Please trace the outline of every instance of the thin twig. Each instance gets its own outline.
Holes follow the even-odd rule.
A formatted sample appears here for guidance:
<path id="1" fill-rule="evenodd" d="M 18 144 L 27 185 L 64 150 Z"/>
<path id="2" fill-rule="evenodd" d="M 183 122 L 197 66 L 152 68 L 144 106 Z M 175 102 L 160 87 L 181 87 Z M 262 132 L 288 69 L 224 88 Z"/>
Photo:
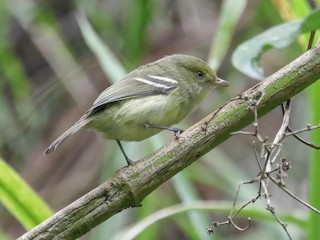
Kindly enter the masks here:
<path id="1" fill-rule="evenodd" d="M 252 147 L 254 152 L 255 158 L 259 167 L 260 173 L 262 172 L 262 167 L 260 161 L 259 162 L 260 158 L 258 157 L 258 153 L 255 147 L 255 141 L 252 142 Z"/>
<path id="2" fill-rule="evenodd" d="M 254 202 L 258 201 L 256 200 L 262 196 L 260 194 L 256 194 L 258 195 L 254 198 L 250 200 L 244 204 L 231 216 L 228 217 L 234 218 L 247 206 L 252 203 L 256 203 Z"/>
<path id="3" fill-rule="evenodd" d="M 233 218 L 229 217 L 228 219 L 232 226 L 236 228 L 238 231 L 243 231 L 241 232 L 248 230 L 251 226 L 251 220 L 252 219 L 248 218 L 248 225 L 246 227 L 242 228 L 238 226 L 238 225 L 233 222 Z"/>
<path id="4" fill-rule="evenodd" d="M 295 131 L 294 132 L 288 124 L 286 131 L 287 131 L 286 134 L 287 136 L 292 135 L 299 141 L 308 146 L 309 147 L 319 150 L 320 150 L 320 146 L 315 146 L 317 145 L 313 144 L 312 143 L 307 141 L 298 135 L 298 133 L 306 131 L 311 131 L 308 129 L 306 129 Z M 285 108 L 283 103 L 282 106 L 281 104 L 283 114 L 284 114 Z"/>
<path id="5" fill-rule="evenodd" d="M 238 197 L 238 195 L 240 191 L 242 185 L 246 184 L 250 184 L 254 183 L 258 181 L 258 178 L 253 179 L 248 181 L 241 182 L 238 184 L 238 188 L 236 194 L 236 195 L 233 202 L 233 206 L 229 214 L 229 216 L 235 217 L 238 213 L 234 214 L 232 213 L 235 211 L 235 207 Z M 242 209 L 243 209 L 243 207 L 239 208 Z M 250 202 L 253 200 L 248 201 Z"/>
<path id="6" fill-rule="evenodd" d="M 300 203 L 318 214 L 320 214 L 320 210 L 319 210 L 316 208 L 312 206 L 298 197 L 296 196 L 292 193 L 285 187 L 281 185 L 279 185 L 279 183 L 271 176 L 269 176 L 269 177 L 279 188 L 285 192 L 290 196 Z"/>
<path id="7" fill-rule="evenodd" d="M 292 131 L 288 133 L 289 124 L 291 108 L 291 102 L 289 99 L 283 106 L 283 118 L 282 123 L 272 143 L 267 143 L 267 140 L 262 138 L 262 137 L 259 133 L 259 129 L 257 109 L 259 101 L 259 99 L 255 98 L 251 99 L 246 97 L 242 97 L 248 101 L 248 108 L 254 112 L 254 120 L 253 124 L 254 130 L 253 132 L 239 131 L 231 134 L 235 134 L 250 135 L 256 137 L 262 146 L 260 158 L 254 142 L 252 144 L 253 149 L 260 172 L 256 178 L 239 184 L 233 204 L 233 206 L 228 218 L 229 220 L 229 224 L 233 225 L 237 230 L 249 229 L 247 228 L 241 228 L 234 224 L 233 219 L 246 207 L 250 204 L 255 202 L 258 198 L 265 197 L 268 211 L 270 211 L 276 220 L 282 227 L 286 233 L 289 239 L 292 239 L 287 229 L 287 225 L 278 218 L 271 204 L 271 195 L 269 192 L 269 179 L 289 195 L 309 208 L 318 212 L 318 210 L 303 201 L 290 192 L 287 188 L 284 180 L 287 176 L 287 172 L 290 168 L 290 165 L 286 159 L 282 155 L 283 143 L 286 137 L 305 131 L 310 131 L 320 127 L 320 126 L 308 126 L 307 128 L 296 131 Z M 242 184 L 251 184 L 255 182 L 259 182 L 259 190 L 257 196 L 244 204 L 235 212 L 235 207 Z M 272 176 L 273 173 L 277 174 L 279 181 L 276 181 Z M 279 162 L 276 168 L 272 168 L 272 163 Z M 264 164 L 262 167 L 259 161 L 264 160 Z M 224 224 L 228 223 L 226 220 Z"/>
<path id="8" fill-rule="evenodd" d="M 319 129 L 320 127 L 320 123 L 319 125 L 311 126 L 309 125 L 305 128 L 303 128 L 298 130 L 292 131 L 292 129 L 290 133 L 285 133 L 286 136 L 289 136 L 294 135 L 298 133 L 309 131 L 316 130 L 314 129 Z"/>
<path id="9" fill-rule="evenodd" d="M 292 240 L 292 239 L 287 229 L 287 224 L 281 221 L 277 216 L 275 212 L 274 206 L 273 208 L 271 205 L 268 205 L 266 209 L 271 212 L 271 213 L 276 220 L 282 227 L 286 233 L 289 239 Z"/>

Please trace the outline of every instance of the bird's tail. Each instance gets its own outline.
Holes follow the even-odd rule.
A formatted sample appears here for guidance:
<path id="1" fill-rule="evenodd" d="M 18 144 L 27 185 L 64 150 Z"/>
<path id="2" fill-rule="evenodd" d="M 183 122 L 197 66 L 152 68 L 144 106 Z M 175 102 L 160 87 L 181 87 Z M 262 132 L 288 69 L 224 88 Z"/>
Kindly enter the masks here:
<path id="1" fill-rule="evenodd" d="M 83 127 L 89 122 L 92 120 L 84 117 L 86 116 L 84 116 L 80 119 L 72 126 L 59 137 L 53 142 L 50 145 L 44 152 L 44 155 L 49 153 L 57 149 L 59 146 L 64 140 L 78 131 Z"/>

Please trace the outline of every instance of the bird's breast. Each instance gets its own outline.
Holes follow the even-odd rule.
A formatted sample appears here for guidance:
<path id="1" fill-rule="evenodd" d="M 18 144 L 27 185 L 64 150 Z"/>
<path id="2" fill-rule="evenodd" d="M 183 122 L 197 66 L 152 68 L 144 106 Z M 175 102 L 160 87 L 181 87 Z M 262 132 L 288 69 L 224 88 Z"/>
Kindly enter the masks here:
<path id="1" fill-rule="evenodd" d="M 103 133 L 107 139 L 116 139 L 126 141 L 140 141 L 156 134 L 161 130 L 146 128 L 147 124 L 162 126 L 170 126 L 178 123 L 190 113 L 192 109 L 192 103 L 190 106 L 188 99 L 181 99 L 169 94 L 170 95 L 161 95 L 151 96 L 121 101 L 111 106 L 102 112 L 92 120 L 88 127 L 96 129 Z"/>

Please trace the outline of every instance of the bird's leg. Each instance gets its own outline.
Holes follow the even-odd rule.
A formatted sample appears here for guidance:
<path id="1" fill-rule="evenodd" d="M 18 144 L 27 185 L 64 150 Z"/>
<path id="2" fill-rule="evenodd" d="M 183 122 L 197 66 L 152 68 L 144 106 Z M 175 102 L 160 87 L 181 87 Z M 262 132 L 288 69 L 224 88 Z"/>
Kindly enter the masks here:
<path id="1" fill-rule="evenodd" d="M 177 128 L 173 127 L 161 126 L 149 124 L 147 122 L 146 127 L 147 128 L 153 128 L 157 129 L 166 130 L 174 132 L 174 134 L 177 140 L 180 136 L 180 135 L 184 130 Z"/>
<path id="2" fill-rule="evenodd" d="M 124 156 L 128 166 L 133 164 L 133 162 L 126 154 L 122 145 L 121 146 L 121 142 L 118 140 L 116 140 L 117 143 L 120 149 Z"/>

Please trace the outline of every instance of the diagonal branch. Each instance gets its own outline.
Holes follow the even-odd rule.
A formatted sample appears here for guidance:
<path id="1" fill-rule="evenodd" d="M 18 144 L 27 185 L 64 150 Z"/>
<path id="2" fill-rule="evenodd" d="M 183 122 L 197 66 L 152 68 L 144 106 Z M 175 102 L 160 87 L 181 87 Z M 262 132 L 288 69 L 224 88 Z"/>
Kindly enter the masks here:
<path id="1" fill-rule="evenodd" d="M 31 239 L 75 239 L 83 235 L 91 229 L 117 213 L 127 208 L 141 206 L 141 201 L 154 190 L 177 173 L 187 167 L 199 158 L 230 137 L 232 132 L 238 131 L 254 121 L 254 116 L 248 105 L 247 101 L 241 98 L 234 98 L 217 111 L 214 119 L 208 123 L 206 131 L 203 131 L 203 125 L 210 119 L 210 115 L 181 134 L 180 138 L 169 143 L 157 151 L 152 155 L 118 171 L 113 177 L 60 211 L 53 216 L 19 238 L 20 240 Z M 258 108 L 259 118 L 304 89 L 320 78 L 320 46 L 310 50 L 286 66 L 263 81 L 246 91 L 243 96 L 255 97 L 263 92 Z"/>

